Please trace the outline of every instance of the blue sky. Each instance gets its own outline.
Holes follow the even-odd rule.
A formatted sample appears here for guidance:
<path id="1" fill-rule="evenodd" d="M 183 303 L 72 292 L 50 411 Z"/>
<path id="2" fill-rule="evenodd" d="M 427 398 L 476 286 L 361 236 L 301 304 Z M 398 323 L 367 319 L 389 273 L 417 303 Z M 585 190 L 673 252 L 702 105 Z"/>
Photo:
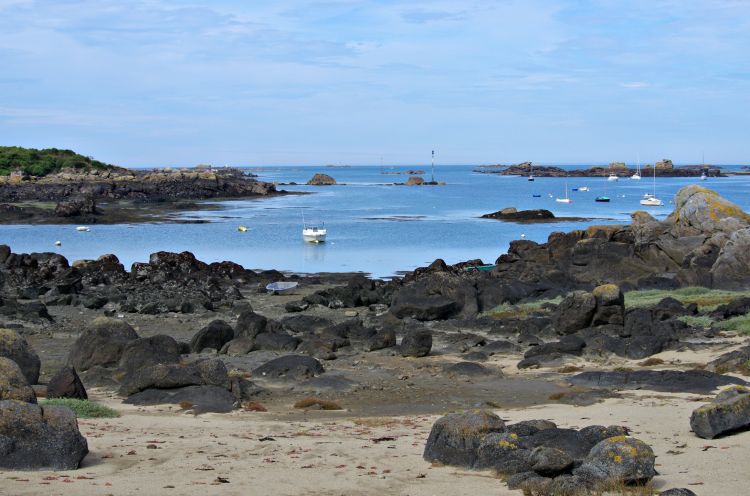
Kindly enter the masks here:
<path id="1" fill-rule="evenodd" d="M 750 0 L 617 0 L 377 1 L 218 0 L 199 2 L 175 0 L 0 0 L 0 145 L 70 148 L 105 161 L 127 166 L 191 165 L 199 163 L 246 165 L 277 164 L 379 164 L 417 164 L 426 162 L 434 148 L 439 163 L 508 163 L 529 160 L 539 163 L 591 163 L 651 161 L 666 157 L 680 163 L 698 163 L 703 152 L 710 163 L 750 163 L 747 137 L 750 115 Z"/>

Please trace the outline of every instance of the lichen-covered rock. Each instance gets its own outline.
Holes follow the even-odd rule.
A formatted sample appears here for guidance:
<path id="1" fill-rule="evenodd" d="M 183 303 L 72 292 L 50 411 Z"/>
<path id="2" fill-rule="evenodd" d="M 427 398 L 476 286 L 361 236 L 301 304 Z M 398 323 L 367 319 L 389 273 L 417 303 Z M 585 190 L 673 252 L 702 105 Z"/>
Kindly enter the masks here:
<path id="1" fill-rule="evenodd" d="M 138 339 L 138 335 L 128 323 L 122 320 L 103 317 L 99 317 L 88 326 L 74 343 L 68 358 L 68 363 L 80 371 L 85 371 L 95 366 L 111 367 L 117 365 L 125 347 L 129 342 Z"/>
<path id="2" fill-rule="evenodd" d="M 558 449 L 541 446 L 533 449 L 529 457 L 529 462 L 533 471 L 543 476 L 551 477 L 562 473 L 573 467 L 574 461 L 566 452 Z"/>
<path id="3" fill-rule="evenodd" d="M 573 472 L 584 480 L 598 480 L 602 482 L 614 482 L 635 483 L 648 481 L 656 475 L 655 466 L 655 456 L 652 449 L 645 443 L 635 438 L 624 436 L 616 436 L 604 440 L 595 445 L 591 450 L 581 466 Z"/>
<path id="4" fill-rule="evenodd" d="M 221 320 L 214 320 L 207 326 L 198 331 L 191 340 L 191 348 L 194 352 L 198 353 L 207 348 L 217 350 L 221 350 L 223 346 L 234 338 L 234 330 L 225 322 Z"/>
<path id="5" fill-rule="evenodd" d="M 41 365 L 39 357 L 29 345 L 24 338 L 15 331 L 10 329 L 0 329 L 0 357 L 6 357 L 15 362 L 21 370 L 30 384 L 37 384 Z"/>
<path id="6" fill-rule="evenodd" d="M 750 215 L 746 214 L 740 207 L 724 198 L 714 191 L 695 185 L 690 185 L 679 190 L 674 200 L 675 210 L 667 219 L 673 223 L 672 233 L 678 236 L 690 236 L 700 234 L 712 234 L 718 231 L 730 234 L 740 229 L 746 228 L 750 223 Z"/>
<path id="7" fill-rule="evenodd" d="M 15 400 L 25 402 L 36 403 L 36 398 L 33 390 L 28 383 L 27 379 L 18 366 L 13 360 L 4 357 L 0 357 L 0 400 Z"/>
<path id="8" fill-rule="evenodd" d="M 402 356 L 409 357 L 422 357 L 426 356 L 430 353 L 432 346 L 432 333 L 426 329 L 418 329 L 406 333 L 406 334 L 402 339 L 399 350 Z"/>
<path id="9" fill-rule="evenodd" d="M 47 386 L 46 398 L 71 398 L 84 400 L 88 398 L 87 393 L 84 386 L 76 372 L 74 367 L 64 366 L 51 378 Z"/>
<path id="10" fill-rule="evenodd" d="M 485 436 L 490 433 L 501 432 L 505 429 L 505 423 L 495 414 L 485 411 L 450 414 L 439 419 L 433 425 L 425 447 L 423 456 L 426 461 L 471 468 L 476 465 L 477 459 L 477 451 Z"/>
<path id="11" fill-rule="evenodd" d="M 706 439 L 711 439 L 738 429 L 750 426 L 750 388 L 742 386 L 733 386 L 720 392 L 712 402 L 702 406 L 693 411 L 690 420 L 690 424 L 693 431 L 697 436 Z"/>
<path id="12" fill-rule="evenodd" d="M 494 432 L 485 436 L 477 449 L 477 457 L 473 467 L 477 469 L 492 469 L 503 475 L 510 475 L 530 471 L 532 467 L 530 459 L 531 452 L 518 435 L 511 432 Z"/>
<path id="13" fill-rule="evenodd" d="M 42 406 L 11 400 L 2 400 L 0 404 L 0 468 L 14 470 L 72 470 L 77 469 L 88 450 L 86 439 L 80 434 L 75 416 L 69 408 L 58 406 Z"/>

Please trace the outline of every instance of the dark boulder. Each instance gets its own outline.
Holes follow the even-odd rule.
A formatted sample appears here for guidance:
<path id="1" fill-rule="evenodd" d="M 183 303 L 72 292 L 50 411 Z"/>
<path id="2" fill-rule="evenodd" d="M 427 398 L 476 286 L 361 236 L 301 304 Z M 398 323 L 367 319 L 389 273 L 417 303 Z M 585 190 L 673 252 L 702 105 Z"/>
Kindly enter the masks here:
<path id="1" fill-rule="evenodd" d="M 529 462 L 533 471 L 540 475 L 547 477 L 551 477 L 568 471 L 574 464 L 572 457 L 565 452 L 561 450 L 544 446 L 539 446 L 531 451 L 529 458 Z"/>
<path id="2" fill-rule="evenodd" d="M 584 479 L 597 480 L 603 483 L 624 483 L 629 484 L 646 482 L 656 476 L 655 465 L 655 456 L 652 449 L 644 442 L 634 438 L 625 436 L 617 436 L 603 440 L 594 446 L 584 460 L 583 464 L 573 472 Z"/>
<path id="3" fill-rule="evenodd" d="M 36 397 L 24 374 L 15 362 L 8 358 L 0 357 L 0 400 L 13 400 L 31 403 L 36 403 Z"/>
<path id="4" fill-rule="evenodd" d="M 486 218 L 518 222 L 534 222 L 554 220 L 555 216 L 551 211 L 543 209 L 527 210 L 523 210 L 519 211 L 514 208 L 504 208 L 502 210 L 492 213 L 482 215 L 481 218 Z"/>
<path id="5" fill-rule="evenodd" d="M 743 386 L 734 386 L 720 392 L 711 402 L 693 410 L 690 420 L 690 424 L 693 431 L 697 436 L 706 439 L 712 439 L 718 436 L 730 433 L 737 430 L 750 427 L 750 389 Z"/>
<path id="6" fill-rule="evenodd" d="M 172 337 L 165 335 L 157 335 L 147 338 L 141 338 L 128 342 L 124 348 L 119 363 L 119 369 L 127 374 L 149 366 L 160 364 L 170 364 L 179 362 L 181 354 L 181 347 Z"/>
<path id="7" fill-rule="evenodd" d="M 5 357 L 15 362 L 21 370 L 30 384 L 37 384 L 40 372 L 41 362 L 38 356 L 22 336 L 15 331 L 10 329 L 0 329 L 0 357 Z"/>
<path id="8" fill-rule="evenodd" d="M 240 315 L 234 331 L 234 337 L 240 338 L 241 337 L 254 338 L 259 334 L 265 331 L 267 323 L 267 318 L 250 310 L 248 311 L 243 311 Z"/>
<path id="9" fill-rule="evenodd" d="M 238 356 L 245 355 L 253 350 L 256 341 L 252 338 L 246 337 L 240 337 L 232 340 L 225 344 L 220 351 L 221 354 L 226 354 L 230 356 Z"/>
<path id="10" fill-rule="evenodd" d="M 272 360 L 253 370 L 253 376 L 257 378 L 295 380 L 307 379 L 322 374 L 325 370 L 319 361 L 312 357 L 300 355 L 287 355 Z"/>
<path id="11" fill-rule="evenodd" d="M 214 320 L 207 326 L 203 328 L 194 335 L 190 343 L 192 351 L 198 353 L 207 348 L 221 350 L 223 346 L 234 338 L 234 331 L 231 326 L 222 320 Z"/>
<path id="12" fill-rule="evenodd" d="M 365 344 L 364 346 L 366 351 L 374 351 L 388 348 L 395 347 L 397 342 L 396 334 L 393 329 L 382 329 L 375 332 L 375 333 L 365 340 Z"/>
<path id="13" fill-rule="evenodd" d="M 254 350 L 281 351 L 286 351 L 290 352 L 295 351 L 300 342 L 299 339 L 284 332 L 275 332 L 271 333 L 263 333 L 256 336 L 255 341 Z"/>
<path id="14" fill-rule="evenodd" d="M 93 321 L 73 344 L 68 359 L 68 364 L 80 371 L 85 371 L 95 366 L 102 366 L 107 367 L 117 365 L 122 355 L 123 350 L 128 343 L 138 338 L 137 334 L 130 325 L 123 321 L 104 317 L 100 317 Z"/>
<path id="15" fill-rule="evenodd" d="M 75 416 L 69 408 L 58 406 L 43 406 L 11 400 L 2 400 L 0 404 L 0 468 L 11 470 L 76 470 L 88 451 L 86 439 L 80 434 Z"/>
<path id="16" fill-rule="evenodd" d="M 481 469 L 492 469 L 502 475 L 510 475 L 530 471 L 532 466 L 530 459 L 531 451 L 522 442 L 517 435 L 509 432 L 491 432 L 483 438 L 476 450 L 476 460 L 472 468 Z"/>
<path id="17" fill-rule="evenodd" d="M 77 198 L 61 201 L 56 206 L 54 210 L 55 217 L 76 217 L 86 215 L 93 215 L 98 213 L 95 201 L 93 197 L 87 197 L 85 198 Z"/>
<path id="18" fill-rule="evenodd" d="M 471 468 L 475 466 L 477 459 L 477 450 L 487 434 L 504 431 L 505 425 L 503 421 L 494 414 L 486 411 L 450 414 L 439 419 L 433 425 L 426 444 L 423 456 L 426 461 Z"/>
<path id="19" fill-rule="evenodd" d="M 430 353 L 432 346 L 432 332 L 426 329 L 418 329 L 406 333 L 401 342 L 399 350 L 402 356 L 409 357 L 422 357 L 426 356 Z"/>
<path id="20" fill-rule="evenodd" d="M 473 377 L 478 377 L 496 374 L 490 369 L 477 363 L 469 362 L 459 362 L 446 367 L 444 372 L 449 375 Z M 502 376 L 502 373 L 499 373 L 498 376 Z"/>
<path id="21" fill-rule="evenodd" d="M 685 488 L 674 488 L 658 493 L 662 496 L 698 496 L 692 490 Z"/>
<path id="22" fill-rule="evenodd" d="M 570 334 L 590 326 L 596 310 L 596 298 L 590 293 L 582 291 L 575 291 L 564 298 L 559 305 L 554 320 L 554 327 L 559 334 Z"/>
<path id="23" fill-rule="evenodd" d="M 88 399 L 87 393 L 84 386 L 73 367 L 65 366 L 60 369 L 50 380 L 47 386 L 46 398 L 63 398 Z"/>
<path id="24" fill-rule="evenodd" d="M 226 367 L 222 361 L 217 359 L 213 359 L 184 364 L 175 363 L 169 364 L 159 364 L 134 370 L 126 376 L 120 389 L 120 393 L 127 396 L 150 388 L 164 389 L 195 385 L 211 385 L 229 389 L 230 383 Z"/>
<path id="25" fill-rule="evenodd" d="M 183 387 L 164 389 L 146 389 L 127 398 L 123 403 L 127 404 L 140 405 L 178 404 L 197 413 L 227 413 L 233 410 L 236 400 L 235 396 L 231 392 L 224 388 L 211 385 L 195 385 Z"/>

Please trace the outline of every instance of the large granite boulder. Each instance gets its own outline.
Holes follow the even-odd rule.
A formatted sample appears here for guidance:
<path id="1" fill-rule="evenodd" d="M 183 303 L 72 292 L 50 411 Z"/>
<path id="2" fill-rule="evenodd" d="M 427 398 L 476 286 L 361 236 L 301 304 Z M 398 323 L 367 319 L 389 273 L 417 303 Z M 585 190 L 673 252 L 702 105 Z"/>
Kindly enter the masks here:
<path id="1" fill-rule="evenodd" d="M 241 337 L 254 338 L 259 334 L 265 331 L 268 321 L 265 317 L 256 313 L 251 310 L 243 311 L 239 316 L 234 332 L 234 337 L 239 338 Z"/>
<path id="2" fill-rule="evenodd" d="M 693 431 L 697 436 L 706 439 L 712 439 L 718 436 L 730 433 L 736 430 L 750 427 L 750 389 L 744 386 L 733 386 L 722 391 L 708 404 L 702 406 L 693 411 L 690 420 L 690 424 Z"/>
<path id="3" fill-rule="evenodd" d="M 181 354 L 181 347 L 174 338 L 166 335 L 157 335 L 145 338 L 141 338 L 128 342 L 124 348 L 119 361 L 119 369 L 127 374 L 131 373 L 146 367 L 161 364 L 170 364 L 179 362 Z"/>
<path id="4" fill-rule="evenodd" d="M 426 461 L 470 468 L 474 466 L 477 460 L 477 451 L 485 436 L 490 433 L 499 433 L 505 431 L 505 423 L 493 413 L 485 411 L 450 414 L 439 419 L 433 425 L 426 444 L 423 456 Z"/>
<path id="5" fill-rule="evenodd" d="M 5 357 L 14 361 L 20 368 L 30 384 L 37 384 L 41 365 L 40 359 L 22 336 L 15 331 L 10 329 L 0 329 L 0 357 Z"/>
<path id="6" fill-rule="evenodd" d="M 430 330 L 426 329 L 415 329 L 406 333 L 402 339 L 399 349 L 402 356 L 409 357 L 422 357 L 426 356 L 430 353 L 432 346 L 432 334 Z"/>
<path id="7" fill-rule="evenodd" d="M 739 290 L 747 288 L 750 281 L 750 227 L 732 232 L 727 241 L 721 249 L 716 260 L 711 268 L 712 279 L 713 287 L 725 289 Z"/>
<path id="8" fill-rule="evenodd" d="M 64 366 L 51 378 L 47 386 L 46 397 L 51 398 L 71 398 L 84 400 L 88 398 L 87 393 L 83 384 L 76 372 L 75 368 L 68 366 Z"/>
<path id="9" fill-rule="evenodd" d="M 681 237 L 720 232 L 730 235 L 738 230 L 750 227 L 750 216 L 735 204 L 727 200 L 714 191 L 698 185 L 690 185 L 679 190 L 675 197 L 674 203 L 675 207 L 673 212 L 667 220 L 672 224 L 671 233 L 677 237 Z"/>
<path id="10" fill-rule="evenodd" d="M 213 349 L 217 351 L 221 350 L 225 344 L 234 339 L 234 331 L 231 326 L 222 320 L 214 320 L 207 326 L 198 331 L 191 340 L 190 345 L 193 352 L 199 353 L 206 348 Z"/>
<path id="11" fill-rule="evenodd" d="M 582 291 L 575 291 L 564 298 L 558 306 L 555 317 L 554 326 L 557 332 L 563 335 L 570 334 L 590 326 L 597 307 L 597 302 L 595 296 L 590 293 Z"/>
<path id="12" fill-rule="evenodd" d="M 95 366 L 112 367 L 117 365 L 127 344 L 131 341 L 138 339 L 138 335 L 128 323 L 122 320 L 103 317 L 99 317 L 92 322 L 82 333 L 72 346 L 68 359 L 68 364 L 80 371 L 85 371 Z"/>
<path id="13" fill-rule="evenodd" d="M 32 403 L 36 403 L 36 397 L 25 376 L 16 363 L 12 360 L 4 357 L 0 357 L 0 400 L 14 400 Z"/>
<path id="14" fill-rule="evenodd" d="M 635 438 L 624 436 L 616 436 L 601 441 L 593 447 L 581 466 L 574 471 L 575 475 L 587 480 L 597 480 L 609 483 L 625 483 L 629 484 L 646 482 L 656 476 L 655 465 L 655 456 L 652 449 L 645 443 Z"/>
<path id="15" fill-rule="evenodd" d="M 1 400 L 0 405 L 0 468 L 11 470 L 76 470 L 88 451 L 86 439 L 80 434 L 75 416 L 69 408 L 58 406 L 43 406 L 12 400 Z"/>
<path id="16" fill-rule="evenodd" d="M 210 385 L 230 389 L 230 382 L 225 364 L 221 360 L 213 359 L 211 360 L 203 360 L 188 364 L 173 363 L 169 364 L 158 364 L 135 370 L 125 378 L 120 389 L 120 393 L 127 396 L 148 389 L 168 389 L 194 385 Z"/>

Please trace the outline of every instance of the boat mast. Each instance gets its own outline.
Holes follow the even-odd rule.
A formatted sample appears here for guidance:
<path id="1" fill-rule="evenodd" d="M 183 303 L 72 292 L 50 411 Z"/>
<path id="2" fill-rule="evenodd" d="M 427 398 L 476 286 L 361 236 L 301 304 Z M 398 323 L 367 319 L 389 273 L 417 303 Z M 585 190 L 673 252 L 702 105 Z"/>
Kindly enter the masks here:
<path id="1" fill-rule="evenodd" d="M 431 182 L 435 183 L 434 182 L 434 160 L 435 152 L 436 151 L 432 150 L 431 173 Z"/>

